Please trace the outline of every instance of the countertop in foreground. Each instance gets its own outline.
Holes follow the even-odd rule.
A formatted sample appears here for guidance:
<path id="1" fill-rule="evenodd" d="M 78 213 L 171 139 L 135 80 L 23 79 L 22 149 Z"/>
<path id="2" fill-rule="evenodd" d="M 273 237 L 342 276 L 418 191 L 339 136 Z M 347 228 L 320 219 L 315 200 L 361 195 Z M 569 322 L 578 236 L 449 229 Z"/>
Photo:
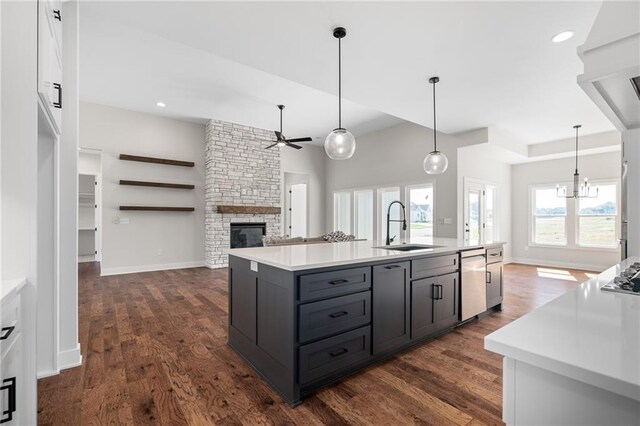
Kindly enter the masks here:
<path id="1" fill-rule="evenodd" d="M 228 254 L 290 271 L 346 265 L 384 260 L 393 260 L 414 257 L 422 255 L 434 255 L 450 253 L 470 249 L 502 245 L 504 242 L 486 242 L 457 240 L 453 238 L 434 238 L 425 237 L 400 240 L 393 245 L 411 244 L 424 244 L 442 246 L 431 249 L 426 249 L 408 252 L 401 252 L 376 248 L 384 245 L 384 241 L 362 241 L 297 245 L 231 249 Z"/>
<path id="2" fill-rule="evenodd" d="M 631 263 L 640 261 L 640 258 L 630 258 L 588 280 L 579 287 L 553 300 L 485 337 L 485 348 L 491 351 L 618 394 L 640 401 L 640 296 L 603 291 L 599 289 Z"/>

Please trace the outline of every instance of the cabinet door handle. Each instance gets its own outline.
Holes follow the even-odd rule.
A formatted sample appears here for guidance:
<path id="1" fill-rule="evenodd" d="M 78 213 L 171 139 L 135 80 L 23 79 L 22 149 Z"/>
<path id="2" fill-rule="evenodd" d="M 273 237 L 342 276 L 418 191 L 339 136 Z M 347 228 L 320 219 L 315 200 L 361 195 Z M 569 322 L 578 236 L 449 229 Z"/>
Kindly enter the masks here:
<path id="1" fill-rule="evenodd" d="M 340 348 L 336 350 L 329 353 L 332 357 L 336 357 L 344 354 L 348 352 L 348 349 L 344 348 Z"/>
<path id="2" fill-rule="evenodd" d="M 5 340 L 11 335 L 15 328 L 15 326 L 11 326 L 7 327 L 2 327 L 2 333 L 4 333 L 0 336 L 0 340 Z"/>
<path id="3" fill-rule="evenodd" d="M 53 16 L 55 20 L 61 21 L 61 14 L 60 10 L 53 10 Z"/>
<path id="4" fill-rule="evenodd" d="M 390 266 L 385 266 L 385 269 L 392 269 L 399 268 L 402 266 L 398 265 L 388 265 Z"/>
<path id="5" fill-rule="evenodd" d="M 342 279 L 338 279 L 340 280 L 329 281 L 329 284 L 334 285 L 342 284 L 350 282 L 348 281 L 350 280 Z"/>
<path id="6" fill-rule="evenodd" d="M 2 418 L 0 418 L 0 424 L 12 421 L 13 418 L 13 414 L 16 410 L 16 377 L 14 377 L 3 380 L 3 384 L 0 388 L 0 395 L 3 391 L 8 390 L 8 408 L 2 412 Z"/>
<path id="7" fill-rule="evenodd" d="M 486 271 L 487 277 L 485 278 L 487 278 L 486 282 L 489 283 L 491 283 L 492 279 L 492 276 L 491 271 Z"/>
<path id="8" fill-rule="evenodd" d="M 53 107 L 61 109 L 62 107 L 62 85 L 58 83 L 53 83 L 53 85 L 54 89 L 58 91 L 58 98 L 57 102 L 53 102 Z"/>
<path id="9" fill-rule="evenodd" d="M 348 312 L 346 311 L 339 311 L 341 312 L 336 312 L 329 315 L 330 317 L 335 319 L 341 317 L 345 315 L 348 315 Z"/>
<path id="10" fill-rule="evenodd" d="M 442 292 L 443 286 L 438 284 L 439 285 L 436 285 L 438 289 L 438 298 L 436 299 L 441 300 L 443 298 L 442 295 L 443 294 Z"/>

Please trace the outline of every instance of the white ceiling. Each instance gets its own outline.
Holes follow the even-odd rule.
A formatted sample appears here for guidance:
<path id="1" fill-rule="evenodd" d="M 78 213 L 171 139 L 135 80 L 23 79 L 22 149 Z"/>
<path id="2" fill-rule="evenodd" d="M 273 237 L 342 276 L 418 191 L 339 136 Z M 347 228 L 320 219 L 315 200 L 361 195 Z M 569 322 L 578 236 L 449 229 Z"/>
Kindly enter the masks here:
<path id="1" fill-rule="evenodd" d="M 336 125 L 337 43 L 330 33 L 333 26 L 344 25 L 349 33 L 343 42 L 343 95 L 349 101 L 344 104 L 343 125 L 359 135 L 401 122 L 398 118 L 432 126 L 431 89 L 426 79 L 438 74 L 438 129 L 450 133 L 495 125 L 517 135 L 525 143 L 538 143 L 572 136 L 572 124 L 583 123 L 584 135 L 610 130 L 614 128 L 575 82 L 583 68 L 575 50 L 586 39 L 601 2 L 145 2 L 94 2 L 81 4 L 81 98 L 137 110 L 159 113 L 154 102 L 164 100 L 168 105 L 163 114 L 200 119 L 212 117 L 267 128 L 277 128 L 277 103 L 286 103 L 285 132 L 289 137 L 308 136 L 323 137 Z M 551 43 L 550 37 L 567 28 L 576 32 L 575 38 L 560 44 Z"/>

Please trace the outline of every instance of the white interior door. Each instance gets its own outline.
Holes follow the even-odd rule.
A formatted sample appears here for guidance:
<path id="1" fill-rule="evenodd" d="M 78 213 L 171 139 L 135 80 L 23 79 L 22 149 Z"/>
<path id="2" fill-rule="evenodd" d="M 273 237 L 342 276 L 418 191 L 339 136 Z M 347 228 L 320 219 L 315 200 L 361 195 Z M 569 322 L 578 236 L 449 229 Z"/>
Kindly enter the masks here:
<path id="1" fill-rule="evenodd" d="M 465 181 L 463 207 L 464 211 L 463 226 L 463 233 L 465 241 L 492 241 L 497 239 L 496 212 L 496 187 L 493 185 L 475 182 Z"/>
<path id="2" fill-rule="evenodd" d="M 288 229 L 290 237 L 307 237 L 307 219 L 308 215 L 307 208 L 307 184 L 303 183 L 291 185 L 289 189 L 289 229 Z"/>

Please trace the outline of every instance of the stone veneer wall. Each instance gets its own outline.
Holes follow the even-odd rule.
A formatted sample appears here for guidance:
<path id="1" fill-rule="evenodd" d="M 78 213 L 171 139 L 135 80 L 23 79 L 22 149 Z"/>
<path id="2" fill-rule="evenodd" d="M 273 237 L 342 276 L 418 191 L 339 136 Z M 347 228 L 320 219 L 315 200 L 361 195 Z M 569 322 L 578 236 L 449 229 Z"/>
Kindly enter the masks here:
<path id="1" fill-rule="evenodd" d="M 230 243 L 230 223 L 241 222 L 266 222 L 266 235 L 279 235 L 281 227 L 280 214 L 261 215 L 257 214 L 221 214 L 216 212 L 216 205 L 261 206 L 281 206 L 280 160 L 280 149 L 264 150 L 275 138 L 272 131 L 211 119 L 206 126 L 205 165 L 205 255 L 206 265 L 211 268 L 227 267 L 228 261 L 227 255 Z"/>

